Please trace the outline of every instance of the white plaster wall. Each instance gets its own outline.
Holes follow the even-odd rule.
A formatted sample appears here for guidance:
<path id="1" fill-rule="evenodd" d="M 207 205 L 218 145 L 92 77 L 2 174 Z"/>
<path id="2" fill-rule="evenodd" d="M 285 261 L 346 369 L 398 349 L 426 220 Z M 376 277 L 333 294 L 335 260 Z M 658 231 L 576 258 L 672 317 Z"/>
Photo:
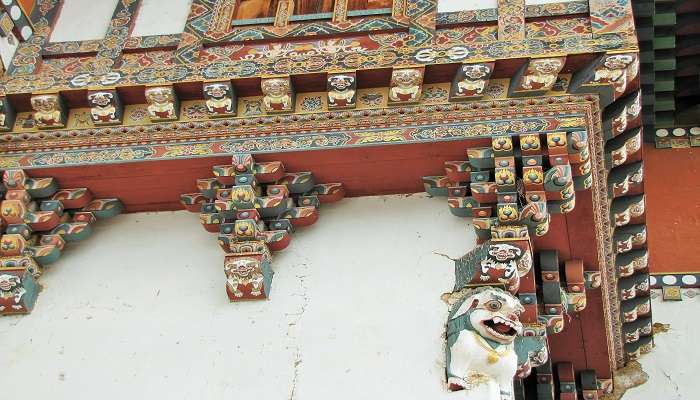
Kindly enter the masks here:
<path id="1" fill-rule="evenodd" d="M 53 28 L 50 39 L 51 42 L 75 41 L 92 40 L 104 38 L 108 28 L 118 0 L 64 0 L 58 19 Z"/>
<path id="2" fill-rule="evenodd" d="M 0 59 L 2 63 L 6 70 L 7 70 L 11 62 L 15 52 L 19 44 L 19 41 L 14 34 L 15 33 L 11 33 L 6 37 L 0 37 Z"/>
<path id="3" fill-rule="evenodd" d="M 416 195 L 355 198 L 323 206 L 318 223 L 295 233 L 289 248 L 274 256 L 275 275 L 269 301 L 229 303 L 224 290 L 223 255 L 214 236 L 201 228 L 197 215 L 185 212 L 122 215 L 98 224 L 92 237 L 74 245 L 40 278 L 44 288 L 31 315 L 0 318 L 0 335 L 3 347 L 0 363 L 0 386 L 5 397 L 68 399 L 302 399 L 436 399 L 458 397 L 445 391 L 442 381 L 442 334 L 447 308 L 439 297 L 453 286 L 453 262 L 437 253 L 458 257 L 473 247 L 475 239 L 470 221 L 450 215 L 445 199 Z"/>
<path id="4" fill-rule="evenodd" d="M 438 0 L 438 7 L 437 5 L 438 12 L 452 12 L 484 9 L 497 8 L 497 0 Z"/>
<path id="5" fill-rule="evenodd" d="M 144 36 L 174 34 L 182 33 L 184 29 L 191 6 L 192 0 L 142 0 L 131 36 Z"/>
<path id="6" fill-rule="evenodd" d="M 661 301 L 660 296 L 652 301 L 653 318 L 655 322 L 670 324 L 670 330 L 664 333 L 660 333 L 655 336 L 655 347 L 652 352 L 644 356 L 640 359 L 643 369 L 649 376 L 648 382 L 640 387 L 630 389 L 623 398 L 631 400 L 697 400 L 700 396 L 700 380 L 698 376 L 700 372 L 700 348 L 698 344 L 698 332 L 700 332 L 700 297 L 696 293 L 695 297 L 684 297 L 682 302 L 666 301 Z"/>

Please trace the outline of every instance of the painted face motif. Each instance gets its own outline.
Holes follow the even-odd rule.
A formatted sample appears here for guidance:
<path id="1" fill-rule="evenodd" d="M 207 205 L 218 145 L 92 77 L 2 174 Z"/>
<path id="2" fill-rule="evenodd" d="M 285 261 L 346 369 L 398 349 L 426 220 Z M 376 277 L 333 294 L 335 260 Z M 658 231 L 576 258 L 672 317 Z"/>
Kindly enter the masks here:
<path id="1" fill-rule="evenodd" d="M 612 69 L 623 69 L 630 65 L 634 59 L 632 55 L 616 55 L 614 56 L 608 57 L 604 63 L 605 67 Z"/>
<path id="2" fill-rule="evenodd" d="M 168 90 L 157 88 L 156 89 L 152 89 L 148 90 L 146 94 L 147 96 L 152 102 L 157 103 L 165 103 L 169 102 L 169 98 L 170 98 Z"/>
<path id="3" fill-rule="evenodd" d="M 546 59 L 534 61 L 534 69 L 539 72 L 543 74 L 552 74 L 558 72 L 561 66 L 561 61 L 554 59 Z"/>
<path id="4" fill-rule="evenodd" d="M 110 93 L 105 93 L 99 92 L 101 93 L 95 93 L 89 96 L 91 101 L 95 104 L 103 107 L 109 105 L 111 102 L 112 94 Z"/>
<path id="5" fill-rule="evenodd" d="M 5 274 L 0 274 L 0 291 L 5 292 L 10 292 L 16 288 L 21 282 L 19 277 L 13 275 Z"/>
<path id="6" fill-rule="evenodd" d="M 514 246 L 507 244 L 493 244 L 489 249 L 489 255 L 495 258 L 499 262 L 506 262 L 517 259 L 522 253 L 520 249 Z"/>
<path id="7" fill-rule="evenodd" d="M 399 70 L 394 73 L 394 79 L 398 86 L 405 87 L 415 86 L 419 83 L 420 77 L 420 72 L 416 70 L 407 69 L 405 70 Z"/>
<path id="8" fill-rule="evenodd" d="M 287 94 L 288 90 L 288 82 L 283 79 L 270 79 L 263 82 L 262 89 L 264 94 L 271 96 L 276 96 L 274 97 L 281 96 Z"/>
<path id="9" fill-rule="evenodd" d="M 332 76 L 330 86 L 339 91 L 342 91 L 352 86 L 353 81 L 353 77 L 345 75 L 340 75 L 336 76 Z"/>
<path id="10" fill-rule="evenodd" d="M 485 77 L 490 73 L 490 69 L 488 67 L 481 65 L 475 66 L 463 66 L 463 71 L 466 77 L 473 80 L 481 79 Z"/>
<path id="11" fill-rule="evenodd" d="M 32 105 L 34 109 L 40 111 L 45 112 L 49 112 L 53 111 L 57 108 L 56 105 L 56 99 L 52 96 L 42 96 L 38 97 L 32 98 Z"/>
<path id="12" fill-rule="evenodd" d="M 216 84 L 212 84 L 207 87 L 207 94 L 215 98 L 221 98 L 225 96 L 227 92 L 224 85 Z"/>
<path id="13" fill-rule="evenodd" d="M 255 260 L 245 259 L 238 259 L 225 266 L 225 271 L 227 275 L 235 275 L 239 277 L 247 278 L 252 276 L 256 270 L 257 263 Z"/>

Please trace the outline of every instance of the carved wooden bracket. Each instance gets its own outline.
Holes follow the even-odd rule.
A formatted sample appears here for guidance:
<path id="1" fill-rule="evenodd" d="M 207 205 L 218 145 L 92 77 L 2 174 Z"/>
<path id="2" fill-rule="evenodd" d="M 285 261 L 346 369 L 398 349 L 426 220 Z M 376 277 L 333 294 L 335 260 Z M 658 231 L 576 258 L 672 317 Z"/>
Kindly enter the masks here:
<path id="1" fill-rule="evenodd" d="M 119 199 L 94 199 L 88 188 L 60 189 L 57 181 L 53 178 L 31 178 L 22 170 L 5 170 L 3 176 L 3 183 L 0 187 L 0 254 L 0 315 L 23 313 L 29 313 L 33 308 L 39 289 L 37 281 L 41 274 L 44 266 L 56 261 L 67 243 L 85 239 L 92 232 L 92 224 L 98 219 L 109 218 L 121 212 L 123 207 Z"/>
<path id="2" fill-rule="evenodd" d="M 273 273 L 271 267 L 271 253 L 286 248 L 290 242 L 291 234 L 296 228 L 311 225 L 318 219 L 318 209 L 321 204 L 338 201 L 344 197 L 345 192 L 342 183 L 317 184 L 311 172 L 287 172 L 282 162 L 270 162 L 256 163 L 251 154 L 234 154 L 231 164 L 213 166 L 214 178 L 199 179 L 196 184 L 200 192 L 181 195 L 181 202 L 188 211 L 200 213 L 200 219 L 206 231 L 218 233 L 219 244 L 226 253 L 224 265 L 224 271 L 227 277 L 226 290 L 231 301 L 268 298 Z"/>
<path id="3" fill-rule="evenodd" d="M 549 231 L 550 214 L 568 213 L 575 207 L 575 190 L 585 190 L 591 187 L 590 154 L 587 131 L 569 132 L 552 132 L 541 136 L 536 134 L 505 135 L 493 137 L 491 147 L 467 149 L 468 160 L 445 162 L 446 176 L 429 176 L 423 178 L 426 191 L 432 195 L 441 196 L 447 195 L 449 208 L 455 216 L 472 217 L 479 241 L 497 237 L 518 237 L 517 228 L 524 226 L 533 236 L 542 236 Z M 516 153 L 515 148 L 519 144 L 520 151 Z"/>

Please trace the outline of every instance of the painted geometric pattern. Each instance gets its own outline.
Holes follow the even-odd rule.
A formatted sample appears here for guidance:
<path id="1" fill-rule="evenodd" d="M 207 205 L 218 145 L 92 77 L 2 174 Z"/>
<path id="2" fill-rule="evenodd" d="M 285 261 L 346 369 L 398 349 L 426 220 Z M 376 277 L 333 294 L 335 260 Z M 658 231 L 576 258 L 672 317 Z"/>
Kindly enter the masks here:
<path id="1" fill-rule="evenodd" d="M 594 34 L 601 34 L 615 32 L 625 32 L 634 34 L 634 24 L 631 4 L 631 0 L 590 0 L 590 7 L 591 24 Z"/>
<path id="2" fill-rule="evenodd" d="M 551 19 L 526 22 L 526 36 L 529 38 L 535 38 L 559 36 L 575 36 L 582 35 L 591 36 L 591 30 L 590 23 L 588 18 L 569 18 L 567 19 Z"/>

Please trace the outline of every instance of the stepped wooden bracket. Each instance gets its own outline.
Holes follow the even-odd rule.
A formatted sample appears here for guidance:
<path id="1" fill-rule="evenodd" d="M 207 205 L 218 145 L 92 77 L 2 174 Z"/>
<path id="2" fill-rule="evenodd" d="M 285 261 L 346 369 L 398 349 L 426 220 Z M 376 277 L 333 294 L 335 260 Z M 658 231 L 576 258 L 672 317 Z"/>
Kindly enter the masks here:
<path id="1" fill-rule="evenodd" d="M 318 209 L 321 204 L 338 201 L 344 197 L 345 193 L 342 183 L 317 184 L 312 172 L 287 172 L 282 162 L 256 162 L 251 154 L 234 154 L 231 164 L 213 166 L 214 177 L 197 180 L 199 192 L 181 195 L 181 202 L 188 211 L 199 213 L 201 222 L 206 230 L 218 234 L 219 245 L 226 253 L 224 267 L 226 278 L 226 291 L 231 301 L 268 298 L 273 274 L 271 267 L 272 253 L 286 248 L 295 229 L 313 224 L 318 218 Z"/>
<path id="2" fill-rule="evenodd" d="M 92 233 L 92 226 L 97 220 L 111 217 L 121 212 L 123 207 L 119 199 L 94 199 L 88 188 L 61 189 L 55 178 L 31 178 L 21 169 L 4 170 L 2 186 L 0 186 L 0 243 L 0 315 L 28 313 L 33 309 L 39 291 L 38 280 L 45 266 L 56 261 L 67 243 L 83 240 Z"/>
<path id="3" fill-rule="evenodd" d="M 491 238 L 507 235 L 512 226 L 525 227 L 533 236 L 542 236 L 549 231 L 550 214 L 569 213 L 575 207 L 575 190 L 587 190 L 591 185 L 590 151 L 587 131 L 554 132 L 541 135 L 535 134 L 505 135 L 493 136 L 491 147 L 467 149 L 467 160 L 445 162 L 446 176 L 424 176 L 423 181 L 427 192 L 436 196 L 447 196 L 450 209 L 455 216 L 472 217 L 478 238 L 482 242 Z M 519 149 L 516 156 L 516 145 Z"/>

